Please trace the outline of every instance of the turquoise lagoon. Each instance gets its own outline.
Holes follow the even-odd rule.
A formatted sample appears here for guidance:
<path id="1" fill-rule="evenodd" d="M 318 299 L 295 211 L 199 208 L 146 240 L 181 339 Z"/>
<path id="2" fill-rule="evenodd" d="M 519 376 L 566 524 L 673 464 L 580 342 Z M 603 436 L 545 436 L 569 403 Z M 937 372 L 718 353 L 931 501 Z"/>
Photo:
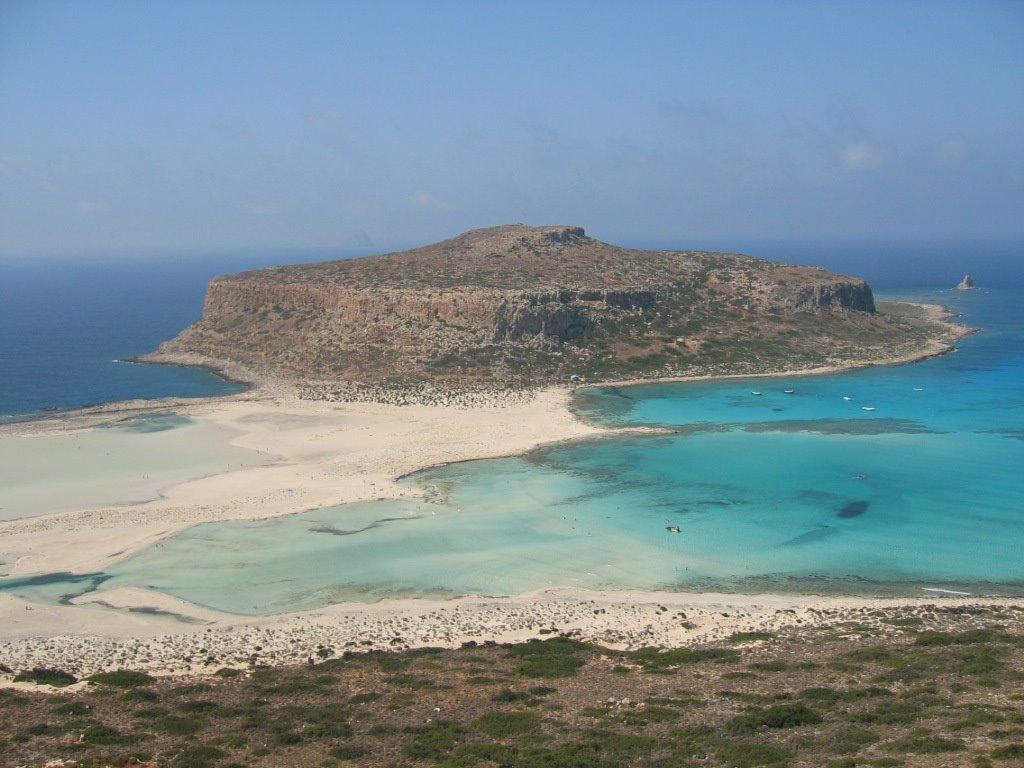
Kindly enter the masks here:
<path id="1" fill-rule="evenodd" d="M 0 435 L 0 522 L 78 509 L 95 508 L 141 502 L 158 498 L 162 490 L 186 481 L 238 469 L 266 465 L 270 460 L 256 452 L 231 445 L 229 441 L 237 432 L 208 422 L 172 414 L 153 413 L 140 416 L 103 428 L 41 435 L 36 437 Z"/>
<path id="2" fill-rule="evenodd" d="M 402 482 L 426 491 L 426 497 L 346 505 L 266 521 L 205 524 L 183 532 L 100 574 L 56 574 L 0 581 L 0 587 L 38 601 L 56 601 L 89 591 L 129 585 L 154 589 L 237 614 L 265 614 L 400 596 L 440 598 L 464 594 L 509 595 L 551 586 L 658 589 L 924 595 L 935 589 L 987 594 L 1024 594 L 1024 320 L 1018 292 L 982 291 L 968 293 L 942 292 L 911 297 L 950 305 L 985 332 L 963 339 L 957 352 L 918 363 L 818 377 L 770 378 L 585 390 L 574 405 L 583 417 L 605 424 L 662 426 L 663 433 L 607 437 L 544 448 L 522 457 L 464 463 L 418 473 Z"/>

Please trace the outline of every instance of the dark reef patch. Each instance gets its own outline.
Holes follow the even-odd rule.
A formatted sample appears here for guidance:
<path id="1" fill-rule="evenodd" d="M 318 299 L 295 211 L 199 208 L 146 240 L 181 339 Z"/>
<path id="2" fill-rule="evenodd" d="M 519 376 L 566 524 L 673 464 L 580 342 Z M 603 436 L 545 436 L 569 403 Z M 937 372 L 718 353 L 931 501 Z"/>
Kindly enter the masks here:
<path id="1" fill-rule="evenodd" d="M 870 502 L 861 500 L 847 503 L 838 513 L 837 516 L 841 518 L 853 518 L 861 515 L 870 507 Z"/>
<path id="2" fill-rule="evenodd" d="M 872 419 L 824 419 L 802 420 L 784 420 L 744 424 L 740 427 L 746 432 L 753 433 L 778 432 L 810 432 L 827 435 L 860 435 L 897 434 L 940 434 L 915 420 L 895 418 L 874 418 Z"/>
<path id="3" fill-rule="evenodd" d="M 346 536 L 353 535 L 379 527 L 384 523 L 393 522 L 411 519 L 417 519 L 414 517 L 401 517 L 397 518 L 383 518 L 375 521 L 368 525 L 361 528 L 351 530 L 341 529 L 326 524 L 316 526 L 309 528 L 309 531 L 315 533 L 323 533 L 338 536 Z"/>
<path id="4" fill-rule="evenodd" d="M 806 532 L 783 542 L 782 546 L 800 546 L 817 542 L 824 540 L 833 536 L 840 531 L 827 525 L 823 525 L 819 527 Z"/>

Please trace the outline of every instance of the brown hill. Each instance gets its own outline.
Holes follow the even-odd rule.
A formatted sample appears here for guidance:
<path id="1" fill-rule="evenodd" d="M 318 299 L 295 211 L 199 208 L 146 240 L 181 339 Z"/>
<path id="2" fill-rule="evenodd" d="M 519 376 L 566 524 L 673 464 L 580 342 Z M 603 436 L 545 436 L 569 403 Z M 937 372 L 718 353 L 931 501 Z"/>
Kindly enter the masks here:
<path id="1" fill-rule="evenodd" d="M 579 376 L 602 379 L 726 373 L 756 373 L 883 357 L 936 331 L 877 310 L 870 288 L 864 281 L 815 268 L 781 264 L 740 255 L 690 251 L 647 251 L 618 247 L 589 238 L 580 227 L 553 226 L 533 227 L 517 224 L 471 231 L 434 245 L 379 256 L 272 268 L 215 278 L 209 285 L 202 319 L 163 347 L 153 359 L 203 362 L 303 384 L 320 395 L 357 383 L 405 388 L 428 384 L 451 389 L 535 386 Z"/>

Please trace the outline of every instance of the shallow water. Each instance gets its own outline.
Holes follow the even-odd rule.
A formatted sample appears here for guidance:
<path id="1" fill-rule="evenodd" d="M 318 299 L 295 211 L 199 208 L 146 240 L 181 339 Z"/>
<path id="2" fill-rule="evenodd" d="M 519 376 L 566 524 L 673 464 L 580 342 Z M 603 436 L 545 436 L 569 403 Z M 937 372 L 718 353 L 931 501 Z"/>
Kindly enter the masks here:
<path id="1" fill-rule="evenodd" d="M 525 457 L 473 462 L 423 472 L 404 481 L 428 491 L 428 498 L 355 504 L 266 521 L 199 525 L 87 580 L 2 580 L 0 588 L 50 602 L 96 588 L 132 585 L 153 588 L 208 606 L 243 614 L 265 614 L 389 596 L 442 597 L 466 593 L 513 594 L 547 586 L 905 594 L 935 588 L 988 593 L 1024 593 L 1024 386 L 1024 322 L 1015 293 L 981 292 L 914 297 L 952 303 L 987 332 L 962 340 L 959 352 L 920 363 L 823 377 L 644 386 L 583 393 L 576 408 L 591 419 L 617 424 L 665 425 L 677 434 L 605 438 L 540 450 Z"/>
<path id="2" fill-rule="evenodd" d="M 34 437 L 0 437 L 0 521 L 65 511 L 140 502 L 158 497 L 161 490 L 187 480 L 220 473 L 228 470 L 265 464 L 267 459 L 254 452 L 228 444 L 234 432 L 220 426 L 172 414 L 149 414 L 113 426 L 65 434 Z"/>

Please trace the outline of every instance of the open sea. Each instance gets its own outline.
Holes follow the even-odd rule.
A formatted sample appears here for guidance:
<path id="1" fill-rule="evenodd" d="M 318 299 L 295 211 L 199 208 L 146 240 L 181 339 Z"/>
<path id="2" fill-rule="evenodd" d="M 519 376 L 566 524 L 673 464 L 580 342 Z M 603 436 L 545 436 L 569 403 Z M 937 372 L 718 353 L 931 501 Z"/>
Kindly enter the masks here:
<path id="1" fill-rule="evenodd" d="M 983 331 L 962 340 L 954 353 L 909 365 L 871 368 L 839 375 L 588 389 L 575 399 L 579 415 L 599 423 L 664 426 L 669 434 L 603 438 L 543 448 L 526 456 L 466 463 L 421 472 L 402 482 L 428 490 L 426 498 L 352 504 L 264 521 L 197 525 L 101 573 L 0 579 L 0 588 L 46 603 L 97 589 L 127 586 L 151 588 L 237 614 L 266 614 L 396 596 L 445 597 L 462 594 L 514 594 L 550 586 L 856 594 L 1024 594 L 1024 287 L 1023 250 L 1010 243 L 936 247 L 921 245 L 804 246 L 720 247 L 863 275 L 880 295 L 946 304 Z M 154 286 L 142 267 L 119 273 L 121 305 L 110 299 L 100 308 L 89 297 L 114 288 L 61 279 L 55 287 L 26 267 L 14 277 L 39 290 L 31 301 L 4 279 L 0 341 L 0 414 L 25 416 L 41 409 L 138 396 L 212 394 L 232 386 L 201 371 L 110 363 L 152 348 L 198 316 L 203 286 L 215 264 L 170 270 L 179 279 Z M 30 306 L 60 348 L 89 347 L 46 385 L 46 394 L 32 393 L 31 378 L 51 376 L 22 339 L 12 342 L 7 329 L 31 326 L 14 310 Z M 948 289 L 969 270 L 981 287 L 968 293 Z M 38 326 L 39 358 L 52 354 Z M 88 394 L 77 390 L 80 379 L 88 379 Z"/>

